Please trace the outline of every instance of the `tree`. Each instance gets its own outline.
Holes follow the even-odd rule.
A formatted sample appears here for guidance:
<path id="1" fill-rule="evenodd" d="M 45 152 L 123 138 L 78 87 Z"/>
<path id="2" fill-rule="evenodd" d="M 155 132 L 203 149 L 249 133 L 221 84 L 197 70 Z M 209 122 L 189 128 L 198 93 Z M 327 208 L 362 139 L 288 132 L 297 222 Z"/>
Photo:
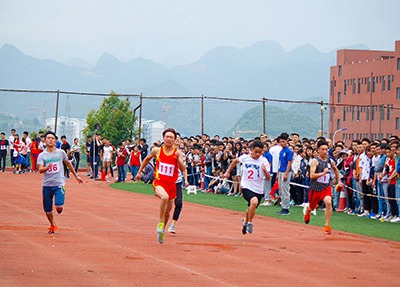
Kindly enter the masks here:
<path id="1" fill-rule="evenodd" d="M 87 116 L 87 121 L 86 119 L 87 126 L 84 131 L 84 135 L 93 135 L 95 132 L 95 124 L 99 123 L 100 127 L 98 131 L 105 137 L 111 141 L 113 145 L 117 145 L 119 141 L 127 139 L 130 135 L 134 128 L 132 120 L 133 118 L 133 112 L 130 106 L 129 98 L 122 100 L 117 94 L 112 91 L 111 90 L 110 97 L 104 99 L 98 111 L 92 109 Z"/>

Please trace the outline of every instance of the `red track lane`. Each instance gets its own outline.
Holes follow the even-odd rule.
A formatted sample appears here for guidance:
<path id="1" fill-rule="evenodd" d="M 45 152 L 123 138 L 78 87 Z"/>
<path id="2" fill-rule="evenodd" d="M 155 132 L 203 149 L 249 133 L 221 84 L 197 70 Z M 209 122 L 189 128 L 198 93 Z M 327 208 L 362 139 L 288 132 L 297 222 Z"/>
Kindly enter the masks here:
<path id="1" fill-rule="evenodd" d="M 241 213 L 189 203 L 184 204 L 176 235 L 167 234 L 163 245 L 157 242 L 155 229 L 157 223 L 159 200 L 155 197 L 115 190 L 109 187 L 108 183 L 88 181 L 80 185 L 73 179 L 67 180 L 67 195 L 63 215 L 55 215 L 59 229 L 53 237 L 47 234 L 48 223 L 42 210 L 41 195 L 41 177 L 38 173 L 17 175 L 8 172 L 0 174 L 0 286 L 227 286 L 304 286 L 308 285 L 339 286 L 398 286 L 399 274 L 400 243 L 350 234 L 336 231 L 330 236 L 322 235 L 322 228 L 257 216 L 254 222 L 254 234 L 241 235 Z"/>

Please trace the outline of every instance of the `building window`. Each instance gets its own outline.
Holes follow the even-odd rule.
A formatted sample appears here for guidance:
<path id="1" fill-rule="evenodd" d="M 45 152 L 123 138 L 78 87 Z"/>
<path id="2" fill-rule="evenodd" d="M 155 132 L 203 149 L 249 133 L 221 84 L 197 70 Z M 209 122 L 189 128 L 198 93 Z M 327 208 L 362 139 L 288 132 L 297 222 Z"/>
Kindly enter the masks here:
<path id="1" fill-rule="evenodd" d="M 384 111 L 384 107 L 382 104 L 380 107 L 380 120 L 383 121 L 384 119 L 384 113 L 385 115 Z"/>
<path id="2" fill-rule="evenodd" d="M 352 82 L 352 93 L 355 94 L 356 92 L 356 79 L 353 79 Z"/>
<path id="3" fill-rule="evenodd" d="M 338 69 L 338 76 L 341 77 L 342 75 L 342 66 L 339 66 Z"/>
<path id="4" fill-rule="evenodd" d="M 340 124 L 340 119 L 337 119 L 337 129 L 341 129 Z"/>
<path id="5" fill-rule="evenodd" d="M 358 84 L 357 93 L 360 94 L 361 90 L 361 86 L 362 80 L 360 77 L 358 80 Z"/>
<path id="6" fill-rule="evenodd" d="M 400 100 L 400 88 L 396 88 L 396 100 Z"/>
<path id="7" fill-rule="evenodd" d="M 400 129 L 400 118 L 398 117 L 396 118 L 395 129 L 398 130 Z"/>
<path id="8" fill-rule="evenodd" d="M 383 76 L 382 79 L 382 92 L 386 91 L 385 90 L 386 82 L 386 76 Z"/>
<path id="9" fill-rule="evenodd" d="M 375 106 L 372 106 L 371 109 L 371 121 L 374 121 L 375 119 Z"/>
<path id="10" fill-rule="evenodd" d="M 347 110 L 346 107 L 344 107 L 343 112 L 343 121 L 346 121 L 346 114 Z"/>
<path id="11" fill-rule="evenodd" d="M 389 105 L 387 105 L 387 120 L 390 120 L 390 116 L 391 106 Z"/>
<path id="12" fill-rule="evenodd" d="M 388 78 L 388 92 L 392 91 L 391 90 L 391 84 L 393 75 L 389 75 Z"/>
<path id="13" fill-rule="evenodd" d="M 359 106 L 357 106 L 357 121 L 361 120 L 360 119 L 360 111 L 361 113 L 360 109 L 361 110 Z"/>
<path id="14" fill-rule="evenodd" d="M 397 70 L 400 70 L 400 58 L 398 58 L 397 61 Z"/>
<path id="15" fill-rule="evenodd" d="M 370 108 L 368 105 L 366 108 L 366 121 L 369 121 L 370 115 Z"/>
<path id="16" fill-rule="evenodd" d="M 376 84 L 377 77 L 373 77 L 372 86 L 372 92 L 375 92 Z"/>
<path id="17" fill-rule="evenodd" d="M 338 92 L 338 103 L 341 103 L 341 92 Z"/>
<path id="18" fill-rule="evenodd" d="M 344 80 L 344 92 L 345 96 L 347 92 L 347 81 L 349 80 Z"/>
<path id="19" fill-rule="evenodd" d="M 371 84 L 370 80 L 371 80 L 369 76 L 367 79 L 367 93 L 369 93 L 371 88 Z"/>
<path id="20" fill-rule="evenodd" d="M 353 105 L 351 108 L 352 117 L 352 121 L 356 120 L 355 119 L 355 114 L 354 111 L 355 113 L 354 109 L 355 109 Z"/>

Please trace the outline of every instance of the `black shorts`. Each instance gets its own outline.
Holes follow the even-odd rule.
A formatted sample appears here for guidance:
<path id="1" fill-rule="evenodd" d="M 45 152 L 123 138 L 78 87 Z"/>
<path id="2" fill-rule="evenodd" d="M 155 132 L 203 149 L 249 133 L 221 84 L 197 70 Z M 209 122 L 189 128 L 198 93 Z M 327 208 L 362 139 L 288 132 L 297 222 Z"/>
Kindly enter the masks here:
<path id="1" fill-rule="evenodd" d="M 263 194 L 259 194 L 252 191 L 248 189 L 244 188 L 240 189 L 242 190 L 243 198 L 248 202 L 248 206 L 250 206 L 250 202 L 253 197 L 255 197 L 259 200 L 258 201 L 257 207 L 258 207 L 261 201 L 264 196 Z"/>

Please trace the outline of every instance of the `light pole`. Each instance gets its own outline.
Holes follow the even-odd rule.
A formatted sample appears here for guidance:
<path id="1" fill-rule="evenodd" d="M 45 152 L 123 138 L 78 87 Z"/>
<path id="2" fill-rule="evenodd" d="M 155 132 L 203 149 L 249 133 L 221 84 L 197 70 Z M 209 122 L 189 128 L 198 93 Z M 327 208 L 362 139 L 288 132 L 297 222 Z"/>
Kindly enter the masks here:
<path id="1" fill-rule="evenodd" d="M 321 121 L 320 126 L 321 124 L 320 131 L 320 136 L 323 136 L 324 134 L 324 112 L 325 108 L 324 103 L 322 100 L 320 103 L 321 107 L 320 105 L 321 114 L 320 119 Z"/>
<path id="2" fill-rule="evenodd" d="M 348 129 L 345 127 L 340 129 L 339 129 L 334 132 L 332 139 L 332 143 L 334 146 L 335 140 L 335 135 L 340 131 L 344 131 Z"/>

